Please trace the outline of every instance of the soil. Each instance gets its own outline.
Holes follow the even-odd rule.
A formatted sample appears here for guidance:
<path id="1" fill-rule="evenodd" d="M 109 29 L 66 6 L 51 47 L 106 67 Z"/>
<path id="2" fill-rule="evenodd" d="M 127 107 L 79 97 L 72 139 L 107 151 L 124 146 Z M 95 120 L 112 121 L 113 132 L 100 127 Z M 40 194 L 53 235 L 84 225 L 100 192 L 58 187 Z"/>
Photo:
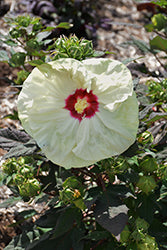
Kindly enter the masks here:
<path id="1" fill-rule="evenodd" d="M 108 23 L 109 29 L 107 30 L 101 27 L 97 28 L 97 50 L 106 50 L 115 53 L 107 56 L 116 59 L 121 60 L 128 58 L 137 58 L 141 57 L 141 53 L 132 46 L 124 47 L 120 46 L 121 43 L 129 40 L 133 37 L 143 40 L 147 42 L 150 36 L 142 26 L 147 22 L 147 16 L 151 15 L 146 9 L 142 12 L 137 11 L 137 6 L 135 2 L 131 0 L 120 0 L 114 1 L 100 0 L 101 4 L 101 9 L 98 11 L 102 18 L 106 18 L 110 19 Z M 7 118 L 3 119 L 6 115 L 11 114 L 16 107 L 18 88 L 11 86 L 12 85 L 5 80 L 6 77 L 13 81 L 15 78 L 19 69 L 9 67 L 8 64 L 0 62 L 0 128 L 8 128 L 6 127 L 20 128 L 20 123 Z M 14 236 L 21 232 L 20 228 L 9 227 L 9 225 L 15 221 L 17 211 L 29 208 L 27 203 L 22 202 L 21 204 L 18 204 L 12 208 L 0 209 L 0 250 L 6 246 Z M 1 7 L 3 6 L 2 10 L 0 13 L 0 33 L 5 34 L 9 33 L 9 26 L 8 28 L 1 17 L 8 11 L 15 13 L 15 9 L 20 9 L 19 0 L 15 1 L 9 0 L 7 1 L 1 1 Z M 137 60 L 140 63 L 145 63 L 150 71 L 155 71 L 161 67 L 151 55 L 146 55 L 145 57 Z M 0 188 L 0 203 L 11 196 L 13 194 L 5 185 Z M 5 151 L 0 149 L 0 160 Z M 139 72 L 137 72 L 137 77 L 141 76 Z"/>

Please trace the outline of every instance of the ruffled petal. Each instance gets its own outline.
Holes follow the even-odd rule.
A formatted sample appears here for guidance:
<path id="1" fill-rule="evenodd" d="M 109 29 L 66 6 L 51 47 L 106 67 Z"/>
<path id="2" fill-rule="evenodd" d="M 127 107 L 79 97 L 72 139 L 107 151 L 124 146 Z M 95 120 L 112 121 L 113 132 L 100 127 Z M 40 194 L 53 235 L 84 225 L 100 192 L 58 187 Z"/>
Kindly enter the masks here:
<path id="1" fill-rule="evenodd" d="M 66 157 L 72 150 L 76 143 L 75 140 L 75 135 L 78 128 L 79 124 L 78 120 L 71 118 L 66 110 L 61 110 L 63 111 L 59 111 L 55 112 L 53 117 L 49 117 L 48 115 L 48 120 L 42 118 L 42 115 L 36 116 L 38 115 L 32 114 L 29 117 L 29 123 L 33 132 L 32 136 L 35 138 L 39 146 L 48 158 L 49 159 L 55 163 L 60 164 L 62 167 L 62 163 Z"/>
<path id="2" fill-rule="evenodd" d="M 107 109 L 113 110 L 119 106 L 117 104 L 122 102 L 126 100 L 128 97 L 132 95 L 133 90 L 132 77 L 130 72 L 126 66 L 120 62 L 115 60 L 101 58 L 99 59 L 88 59 L 83 61 L 83 63 L 87 70 L 94 76 L 94 80 L 92 84 L 92 87 L 93 93 L 97 95 L 100 103 L 104 104 Z"/>
<path id="3" fill-rule="evenodd" d="M 138 107 L 135 95 L 131 96 L 126 101 L 121 104 L 119 108 L 115 112 L 111 112 L 107 110 L 101 105 L 99 109 L 101 111 L 96 113 L 94 117 L 90 119 L 85 119 L 80 125 L 78 129 L 77 136 L 77 146 L 72 151 L 81 158 L 89 160 L 93 158 L 95 162 L 112 156 L 120 154 L 129 148 L 130 144 L 131 146 L 135 140 L 138 126 Z"/>

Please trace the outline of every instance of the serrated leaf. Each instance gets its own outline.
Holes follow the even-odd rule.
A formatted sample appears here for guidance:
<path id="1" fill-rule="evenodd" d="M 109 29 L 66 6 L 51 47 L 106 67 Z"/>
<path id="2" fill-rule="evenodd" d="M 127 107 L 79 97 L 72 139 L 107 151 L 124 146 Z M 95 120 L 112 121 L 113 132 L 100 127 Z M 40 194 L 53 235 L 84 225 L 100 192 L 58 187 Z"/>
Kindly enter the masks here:
<path id="1" fill-rule="evenodd" d="M 150 41 L 150 45 L 151 49 L 155 50 L 153 49 L 164 51 L 167 53 L 167 39 L 165 39 L 159 36 L 157 36 L 151 40 Z"/>
<path id="2" fill-rule="evenodd" d="M 141 57 L 135 58 L 128 58 L 122 61 L 122 63 L 126 65 L 127 64 L 131 62 L 135 62 L 135 61 L 140 59 L 144 57 L 142 55 Z"/>
<path id="3" fill-rule="evenodd" d="M 23 217 L 25 219 L 27 219 L 37 214 L 37 211 L 33 209 L 28 209 L 30 210 L 25 210 L 19 213 L 19 215 Z"/>
<path id="4" fill-rule="evenodd" d="M 22 198 L 20 197 L 11 197 L 9 198 L 3 202 L 1 203 L 0 204 L 0 208 L 7 208 L 13 206 L 18 202 L 22 200 Z"/>
<path id="5" fill-rule="evenodd" d="M 136 185 L 146 194 L 147 194 L 147 195 L 157 187 L 157 184 L 153 176 L 140 176 L 140 177 Z"/>
<path id="6" fill-rule="evenodd" d="M 18 143 L 22 144 L 27 142 L 29 141 L 31 137 L 26 133 L 23 131 L 14 129 L 6 128 L 8 129 L 4 128 L 6 129 L 1 129 L 0 132 L 0 147 L 5 150 L 7 150 L 7 151 L 13 147 L 14 147 L 19 144 Z"/>
<path id="7" fill-rule="evenodd" d="M 81 220 L 82 216 L 81 212 L 78 208 L 70 207 L 62 212 L 58 218 L 55 229 L 54 233 L 52 237 L 53 238 L 57 238 L 61 236 L 65 233 L 69 231 L 69 230 L 73 228 L 74 224 Z"/>
<path id="8" fill-rule="evenodd" d="M 38 59 L 38 60 L 27 61 L 29 62 L 26 62 L 32 66 L 36 66 L 40 65 L 44 63 L 42 60 Z"/>
<path id="9" fill-rule="evenodd" d="M 32 139 L 30 140 L 26 143 L 22 144 L 18 144 L 13 148 L 11 148 L 9 152 L 5 154 L 3 158 L 5 159 L 14 157 L 18 157 L 22 156 L 31 155 L 38 149 L 38 147 L 35 140 Z"/>
<path id="10" fill-rule="evenodd" d="M 125 195 L 120 192 L 119 196 L 115 189 L 112 185 L 111 187 L 108 188 L 96 202 L 96 205 L 94 211 L 95 220 L 104 228 L 111 233 L 116 236 L 119 236 L 122 231 L 124 228 L 128 220 L 128 216 L 127 215 L 128 209 L 126 205 L 122 203 L 120 196 Z M 124 187 L 122 187 L 123 191 Z"/>
<path id="11" fill-rule="evenodd" d="M 156 30 L 160 31 L 164 29 L 166 29 L 167 24 L 167 20 L 166 16 L 160 13 L 159 14 L 155 14 L 151 19 L 154 27 Z"/>
<path id="12" fill-rule="evenodd" d="M 8 62 L 9 60 L 8 53 L 6 51 L 2 50 L 0 52 L 0 61 L 4 62 Z"/>
<path id="13" fill-rule="evenodd" d="M 67 22 L 62 22 L 55 27 L 57 28 L 61 28 L 68 29 L 74 26 L 72 25 L 74 24 L 71 24 Z"/>
<path id="14" fill-rule="evenodd" d="M 132 41 L 135 46 L 143 52 L 146 53 L 150 52 L 150 48 L 148 44 L 145 42 L 141 40 L 137 39 L 136 39 L 132 37 Z"/>
<path id="15" fill-rule="evenodd" d="M 38 148 L 37 144 L 36 144 L 35 140 L 31 139 L 31 138 L 28 134 L 23 131 L 18 130 L 14 129 L 1 129 L 0 132 L 0 148 L 1 148 L 8 151 L 10 151 L 2 157 L 5 159 L 15 157 L 23 156 L 26 155 L 30 155 L 34 153 Z"/>
<path id="16" fill-rule="evenodd" d="M 33 241 L 34 236 L 36 235 L 35 230 L 31 229 L 33 230 L 28 232 L 26 231 L 22 231 L 24 232 L 20 235 L 18 235 L 15 237 L 13 239 L 5 248 L 5 250 L 14 250 L 12 249 L 21 250 L 26 250 L 24 249 L 28 250 L 29 248 L 28 249 L 29 244 Z"/>

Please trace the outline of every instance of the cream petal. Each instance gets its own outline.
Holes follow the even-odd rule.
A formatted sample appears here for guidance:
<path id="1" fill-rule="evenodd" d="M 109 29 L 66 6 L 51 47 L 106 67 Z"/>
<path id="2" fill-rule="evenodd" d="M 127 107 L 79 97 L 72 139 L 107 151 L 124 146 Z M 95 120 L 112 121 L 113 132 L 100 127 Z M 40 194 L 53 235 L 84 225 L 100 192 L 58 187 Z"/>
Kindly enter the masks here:
<path id="1" fill-rule="evenodd" d="M 97 112 L 96 115 L 103 123 L 105 126 L 116 133 L 120 134 L 121 137 L 129 138 L 130 139 L 135 137 L 137 132 L 138 126 L 138 104 L 135 93 L 133 91 L 133 95 L 127 99 L 127 100 L 120 104 L 117 110 L 113 112 L 111 112 L 107 110 L 102 106 L 104 105 L 100 105 L 99 110 L 101 112 Z"/>
<path id="2" fill-rule="evenodd" d="M 111 157 L 112 153 L 112 146 L 113 146 L 110 142 L 111 139 L 112 141 L 112 135 L 109 130 L 105 128 L 102 122 L 95 116 L 94 117 L 90 119 L 86 119 L 81 123 L 77 132 L 77 144 L 73 151 L 77 157 L 78 156 L 83 159 L 89 160 L 96 162 L 102 159 L 106 158 Z"/>
<path id="3" fill-rule="evenodd" d="M 62 163 L 64 159 L 72 150 L 76 143 L 75 140 L 75 135 L 79 125 L 79 121 L 78 120 L 71 117 L 70 116 L 68 111 L 66 110 L 62 110 L 54 113 L 54 115 L 53 119 L 44 120 L 42 117 L 41 122 L 37 121 L 35 117 L 36 116 L 30 115 L 29 120 L 30 125 L 33 132 L 32 136 L 34 137 L 37 142 L 39 146 L 48 158 L 52 161 L 58 164 L 58 163 Z"/>
<path id="4" fill-rule="evenodd" d="M 74 153 L 81 158 L 89 160 L 94 159 L 95 162 L 112 156 L 120 154 L 129 148 L 130 144 L 131 146 L 135 140 L 138 126 L 138 107 L 135 95 L 131 96 L 125 102 L 120 105 L 119 109 L 114 112 L 111 112 L 103 108 L 101 104 L 99 110 L 93 118 L 82 121 L 79 127 L 77 134 L 77 146 L 73 150 Z"/>
<path id="5" fill-rule="evenodd" d="M 88 59 L 83 61 L 84 66 L 86 67 L 88 71 L 92 73 L 94 77 L 94 80 L 92 86 L 93 93 L 97 95 L 98 97 L 99 103 L 100 103 L 104 104 L 107 109 L 113 110 L 119 106 L 117 104 L 122 102 L 132 95 L 133 90 L 132 77 L 130 72 L 126 66 L 120 62 L 115 60 L 102 58 L 100 59 Z"/>

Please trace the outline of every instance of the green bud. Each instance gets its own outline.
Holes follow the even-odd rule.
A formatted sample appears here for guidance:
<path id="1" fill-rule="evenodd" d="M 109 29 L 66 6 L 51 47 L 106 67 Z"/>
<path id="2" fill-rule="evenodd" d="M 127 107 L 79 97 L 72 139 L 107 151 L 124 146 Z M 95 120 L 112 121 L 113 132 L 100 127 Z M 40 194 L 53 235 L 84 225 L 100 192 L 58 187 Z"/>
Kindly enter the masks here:
<path id="1" fill-rule="evenodd" d="M 37 31 L 41 30 L 43 26 L 42 25 L 39 21 L 38 23 L 36 23 L 34 24 L 32 29 L 34 32 Z"/>
<path id="2" fill-rule="evenodd" d="M 9 62 L 11 65 L 11 66 L 16 67 L 23 66 L 25 61 L 26 55 L 26 54 L 22 52 L 18 52 L 14 54 L 13 54 Z"/>
<path id="3" fill-rule="evenodd" d="M 16 84 L 20 85 L 24 84 L 23 83 L 26 79 L 30 73 L 24 70 L 22 70 L 18 72 L 17 75 L 17 79 L 15 80 Z"/>
<path id="4" fill-rule="evenodd" d="M 145 232 L 148 230 L 149 226 L 149 225 L 145 220 L 141 218 L 137 218 L 135 222 L 137 229 L 139 229 Z"/>
<path id="5" fill-rule="evenodd" d="M 38 195 L 38 194 L 40 191 L 40 184 L 37 179 L 33 178 L 31 179 L 29 179 L 21 185 L 18 186 L 20 194 L 23 197 L 32 197 L 36 195 Z"/>
<path id="6" fill-rule="evenodd" d="M 28 45 L 26 46 L 30 48 L 30 50 L 31 52 L 31 49 L 36 50 L 42 49 L 41 48 L 41 44 L 35 39 L 29 39 L 31 40 L 27 41 L 26 45 Z"/>
<path id="7" fill-rule="evenodd" d="M 153 135 L 148 131 L 143 132 L 140 136 L 139 135 L 138 142 L 144 145 L 147 144 L 153 143 L 154 139 Z"/>
<path id="8" fill-rule="evenodd" d="M 157 250 L 159 249 L 154 237 L 148 236 L 150 235 L 145 234 L 143 238 L 142 237 L 142 242 L 138 244 L 137 245 L 137 249 L 140 250 Z"/>
<path id="9" fill-rule="evenodd" d="M 166 29 L 167 25 L 167 17 L 164 15 L 160 13 L 161 14 L 155 14 L 151 19 L 155 29 L 159 31 L 164 30 L 162 29 Z"/>
<path id="10" fill-rule="evenodd" d="M 74 199 L 73 195 L 73 191 L 71 189 L 67 188 L 65 189 L 63 189 L 63 190 L 59 192 L 60 197 L 60 201 L 61 199 L 64 203 L 69 204 L 67 203 L 72 203 L 73 199 Z"/>
<path id="11" fill-rule="evenodd" d="M 92 41 L 89 41 L 85 39 L 81 40 L 80 46 L 81 45 L 83 49 L 83 53 L 85 57 L 92 56 L 94 52 L 93 47 Z"/>
<path id="12" fill-rule="evenodd" d="M 19 174 L 16 174 L 13 180 L 14 184 L 17 186 L 21 185 L 24 181 L 24 176 Z"/>
<path id="13" fill-rule="evenodd" d="M 68 38 L 64 36 L 61 37 L 57 39 L 54 45 L 54 46 L 57 50 L 57 55 L 60 55 L 61 53 L 66 54 L 69 58 L 73 58 L 78 60 L 82 60 L 93 55 L 94 52 L 93 47 L 92 41 L 89 41 L 85 39 L 79 39 L 74 35 L 73 35 Z M 57 57 L 53 59 L 57 59 L 58 56 L 55 56 Z M 61 57 L 63 57 L 62 55 Z"/>
<path id="14" fill-rule="evenodd" d="M 12 36 L 11 37 L 15 39 L 21 37 L 23 34 L 23 30 L 22 29 L 18 29 L 14 28 L 8 33 Z"/>
<path id="15" fill-rule="evenodd" d="M 83 48 L 79 46 L 71 46 L 68 50 L 67 48 L 67 52 L 70 58 L 71 56 L 72 58 L 80 60 L 82 58 L 83 54 Z"/>
<path id="16" fill-rule="evenodd" d="M 16 21 L 19 26 L 28 27 L 30 25 L 31 21 L 31 17 L 26 15 L 27 16 L 18 16 L 16 19 Z"/>
<path id="17" fill-rule="evenodd" d="M 18 163 L 18 164 L 22 165 L 27 164 L 33 164 L 34 162 L 34 161 L 33 157 L 29 156 L 23 156 L 25 157 L 21 156 L 23 157 L 19 157 L 17 161 Z"/>
<path id="18" fill-rule="evenodd" d="M 81 194 L 82 196 L 83 190 L 83 186 L 81 182 L 74 176 L 71 176 L 67 178 L 64 182 L 62 186 L 65 188 L 69 188 L 74 191 L 75 190 L 77 189 Z"/>
<path id="19" fill-rule="evenodd" d="M 19 168 L 19 166 L 16 159 L 15 158 L 11 158 L 11 159 L 6 160 L 2 165 L 3 172 L 9 175 L 13 175 L 12 174 L 17 172 Z"/>

